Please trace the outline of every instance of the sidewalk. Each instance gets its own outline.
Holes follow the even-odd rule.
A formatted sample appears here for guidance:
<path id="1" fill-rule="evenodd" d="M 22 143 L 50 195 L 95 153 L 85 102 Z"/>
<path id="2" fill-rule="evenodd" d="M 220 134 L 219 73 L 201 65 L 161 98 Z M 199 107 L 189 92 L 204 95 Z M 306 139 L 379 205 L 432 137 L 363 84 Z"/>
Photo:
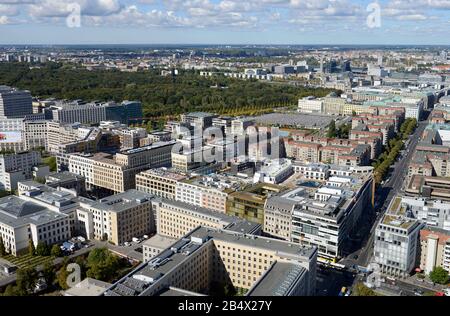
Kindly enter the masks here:
<path id="1" fill-rule="evenodd" d="M 418 281 L 418 279 L 414 277 L 408 277 L 410 278 L 402 279 L 398 279 L 399 282 L 401 282 L 420 287 L 433 291 L 437 292 L 444 291 L 442 290 L 449 288 L 445 285 L 443 285 L 437 284 L 433 285 L 432 283 L 428 283 L 431 281 L 424 280 L 422 283 L 422 281 Z"/>

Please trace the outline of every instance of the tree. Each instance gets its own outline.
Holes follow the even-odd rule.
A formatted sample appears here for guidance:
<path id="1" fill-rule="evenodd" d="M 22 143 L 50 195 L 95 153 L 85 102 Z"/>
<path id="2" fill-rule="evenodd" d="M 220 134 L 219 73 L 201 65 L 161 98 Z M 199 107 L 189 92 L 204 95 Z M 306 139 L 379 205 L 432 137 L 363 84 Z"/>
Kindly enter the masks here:
<path id="1" fill-rule="evenodd" d="M 39 256 L 49 256 L 50 254 L 50 250 L 49 246 L 45 243 L 43 242 L 39 242 L 36 248 L 36 254 Z"/>
<path id="2" fill-rule="evenodd" d="M 56 244 L 52 246 L 51 251 L 51 256 L 56 257 L 62 257 L 63 255 L 61 248 Z"/>
<path id="3" fill-rule="evenodd" d="M 63 264 L 57 273 L 57 280 L 58 284 L 63 290 L 67 290 L 69 287 L 67 284 L 67 279 L 69 275 L 69 273 L 67 270 L 67 262 L 64 264 Z"/>
<path id="4" fill-rule="evenodd" d="M 24 295 L 31 294 L 34 292 L 38 279 L 38 275 L 37 271 L 33 268 L 25 268 L 23 269 L 19 269 L 17 272 L 17 277 L 16 281 L 18 292 Z"/>
<path id="5" fill-rule="evenodd" d="M 377 294 L 371 289 L 366 286 L 361 282 L 358 282 L 353 289 L 353 291 L 352 295 L 355 296 L 377 296 Z"/>
<path id="6" fill-rule="evenodd" d="M 10 285 L 8 285 L 5 290 L 3 294 L 3 296 L 11 296 L 9 297 L 15 296 L 19 296 L 21 295 L 18 290 L 16 286 Z"/>
<path id="7" fill-rule="evenodd" d="M 36 255 L 36 251 L 34 243 L 30 238 L 28 248 L 28 252 L 30 256 L 34 256 Z"/>
<path id="8" fill-rule="evenodd" d="M 50 262 L 46 262 L 44 265 L 42 272 L 42 276 L 44 279 L 47 285 L 48 286 L 54 285 L 53 284 L 55 280 L 56 276 L 56 275 L 54 267 Z"/>
<path id="9" fill-rule="evenodd" d="M 433 271 L 430 272 L 429 276 L 432 282 L 440 284 L 445 285 L 449 282 L 449 274 L 444 268 L 440 267 L 436 267 Z"/>
<path id="10" fill-rule="evenodd" d="M 0 236 L 0 257 L 2 257 L 6 255 L 6 251 L 3 239 L 1 235 Z"/>
<path id="11" fill-rule="evenodd" d="M 335 138 L 337 135 L 336 124 L 334 120 L 332 120 L 329 126 L 327 136 L 329 138 Z"/>
<path id="12" fill-rule="evenodd" d="M 88 266 L 87 276 L 96 279 L 104 281 L 108 281 L 114 278 L 120 266 L 119 258 L 109 252 L 108 248 L 98 248 L 91 251 L 88 256 L 87 261 L 87 268 Z"/>

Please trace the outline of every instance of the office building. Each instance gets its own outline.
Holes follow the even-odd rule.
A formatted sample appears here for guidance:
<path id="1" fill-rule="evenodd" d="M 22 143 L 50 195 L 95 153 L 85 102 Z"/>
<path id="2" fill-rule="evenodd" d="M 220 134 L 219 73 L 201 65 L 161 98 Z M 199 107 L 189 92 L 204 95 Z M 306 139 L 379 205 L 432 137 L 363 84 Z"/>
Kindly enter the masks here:
<path id="1" fill-rule="evenodd" d="M 17 185 L 19 181 L 21 181 L 32 178 L 32 173 L 33 167 L 40 165 L 41 161 L 41 155 L 37 152 L 21 152 L 23 153 L 11 154 L 0 154 L 0 190 L 11 191 L 17 189 Z"/>
<path id="2" fill-rule="evenodd" d="M 418 261 L 420 245 L 419 241 L 420 231 L 424 225 L 418 220 L 412 217 L 401 203 L 401 198 L 396 196 L 392 201 L 388 208 L 386 213 L 376 227 L 375 235 L 374 256 L 375 261 L 380 267 L 382 273 L 399 277 L 404 277 L 410 274 L 418 265 Z"/>
<path id="3" fill-rule="evenodd" d="M 88 239 L 105 240 L 110 242 L 116 245 L 120 245 L 126 242 L 131 242 L 133 238 L 139 238 L 145 235 L 155 232 L 155 225 L 152 204 L 153 195 L 134 190 L 130 190 L 125 192 L 102 199 L 98 201 L 87 201 L 77 211 L 78 221 L 84 225 Z"/>
<path id="4" fill-rule="evenodd" d="M 264 226 L 264 208 L 267 198 L 284 190 L 284 188 L 280 186 L 271 184 L 259 183 L 261 184 L 254 185 L 241 191 L 234 192 L 229 194 L 227 202 L 227 214 L 231 216 L 237 216 L 251 222 L 257 223 Z"/>
<path id="5" fill-rule="evenodd" d="M 69 216 L 65 214 L 52 211 L 43 206 L 27 201 L 16 196 L 9 196 L 0 199 L 0 233 L 5 247 L 12 255 L 16 256 L 28 251 L 29 240 L 32 240 L 36 247 L 40 242 L 50 245 L 67 240 L 71 236 L 70 231 Z"/>
<path id="6" fill-rule="evenodd" d="M 180 173 L 175 170 L 164 168 L 157 168 L 144 171 L 136 175 L 136 189 L 140 191 L 148 193 L 156 196 L 174 200 L 176 199 L 176 192 L 177 184 L 187 178 L 187 175 Z"/>
<path id="7" fill-rule="evenodd" d="M 169 237 L 167 237 L 156 234 L 154 236 L 142 243 L 143 253 L 143 262 L 147 262 L 165 250 L 169 248 L 178 241 L 178 239 Z"/>
<path id="8" fill-rule="evenodd" d="M 157 233 L 162 236 L 174 238 L 180 238 L 197 227 L 202 226 L 221 229 L 227 227 L 234 226 L 236 230 L 243 229 L 245 233 L 254 234 L 259 234 L 261 227 L 259 224 L 247 222 L 237 217 L 225 215 L 225 214 L 212 211 L 208 209 L 177 201 L 162 199 L 160 201 L 156 201 L 154 205 L 157 221 Z"/>
<path id="9" fill-rule="evenodd" d="M 25 91 L 19 90 L 5 86 L 0 86 L 0 119 L 5 119 L 24 118 L 25 116 L 33 114 L 32 101 L 31 95 L 29 91 Z"/>
<path id="10" fill-rule="evenodd" d="M 232 232 L 224 230 L 199 227 L 186 234 L 173 245 L 148 262 L 141 265 L 116 283 L 103 294 L 107 296 L 155 296 L 164 295 L 169 291 L 177 295 L 193 295 L 186 292 L 209 294 L 218 286 L 222 287 L 229 286 L 246 291 L 248 296 L 311 296 L 315 294 L 317 248 L 297 245 L 258 236 Z"/>

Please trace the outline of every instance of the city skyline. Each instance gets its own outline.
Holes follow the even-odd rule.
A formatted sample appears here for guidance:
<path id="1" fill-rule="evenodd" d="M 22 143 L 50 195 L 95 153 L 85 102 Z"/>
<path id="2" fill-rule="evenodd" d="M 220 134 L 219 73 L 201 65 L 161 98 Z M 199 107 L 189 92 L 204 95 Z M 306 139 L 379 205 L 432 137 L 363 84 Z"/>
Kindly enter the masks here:
<path id="1" fill-rule="evenodd" d="M 445 33 L 449 26 L 450 1 L 434 0 L 408 1 L 401 0 L 367 1 L 328 0 L 318 1 L 283 0 L 251 1 L 241 2 L 233 0 L 194 0 L 188 1 L 170 0 L 98 0 L 92 1 L 78 0 L 74 1 L 58 0 L 0 0 L 0 27 L 3 31 L 0 40 L 1 44 L 185 44 L 326 44 L 330 45 L 345 44 L 361 45 L 365 44 L 388 45 L 440 45 L 445 44 Z"/>

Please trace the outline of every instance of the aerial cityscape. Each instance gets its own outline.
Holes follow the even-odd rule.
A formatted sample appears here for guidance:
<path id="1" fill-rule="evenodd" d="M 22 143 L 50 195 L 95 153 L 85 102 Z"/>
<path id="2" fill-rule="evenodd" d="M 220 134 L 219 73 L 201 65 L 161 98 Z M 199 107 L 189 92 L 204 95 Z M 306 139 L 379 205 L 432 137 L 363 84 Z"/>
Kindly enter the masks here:
<path id="1" fill-rule="evenodd" d="M 418 35 L 414 42 L 401 40 L 403 32 L 416 32 L 407 24 L 413 22 L 420 31 L 422 16 L 437 28 L 446 18 L 446 37 L 450 28 L 449 1 L 384 1 L 271 1 L 207 1 L 40 1 L 0 1 L 0 27 L 18 38 L 0 36 L 0 296 L 122 296 L 222 297 L 331 296 L 450 296 L 450 47 L 433 36 Z M 295 44 L 267 29 L 288 27 L 289 9 L 302 13 L 294 20 L 310 34 Z M 125 38 L 128 31 L 140 33 L 145 23 L 159 25 L 145 42 Z M 54 26 L 46 41 L 23 20 L 36 22 L 36 29 Z M 341 17 L 348 17 L 348 28 L 362 19 L 367 26 L 344 32 Z M 124 23 L 115 40 L 108 24 Z M 260 310 L 271 310 L 271 300 L 261 302 Z M 318 30 L 318 12 L 323 12 L 323 30 Z M 207 32 L 223 32 L 223 42 Z M 386 11 L 385 28 L 377 24 Z M 179 310 L 189 310 L 188 300 Z M 268 37 L 260 37 L 254 27 Z M 370 16 L 381 9 L 381 16 Z M 228 40 L 235 33 L 236 41 Z"/>

